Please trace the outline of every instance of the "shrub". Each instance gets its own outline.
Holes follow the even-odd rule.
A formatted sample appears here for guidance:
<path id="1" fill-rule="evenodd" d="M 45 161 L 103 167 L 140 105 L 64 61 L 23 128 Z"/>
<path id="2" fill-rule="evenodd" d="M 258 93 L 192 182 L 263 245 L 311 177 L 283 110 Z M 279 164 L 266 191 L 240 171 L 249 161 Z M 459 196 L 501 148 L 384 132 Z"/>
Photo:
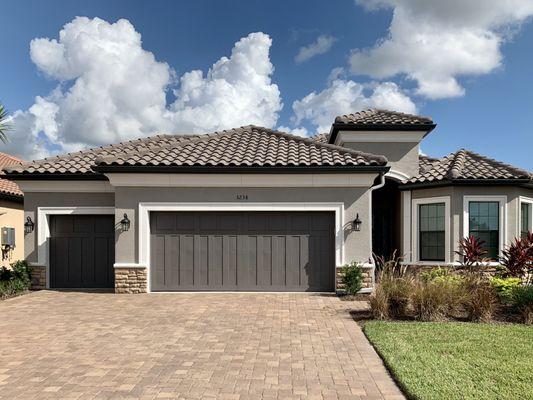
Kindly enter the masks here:
<path id="1" fill-rule="evenodd" d="M 533 285 L 526 285 L 522 286 L 519 286 L 513 289 L 511 300 L 511 304 L 515 310 L 517 312 L 521 315 L 524 323 L 529 324 L 533 324 Z"/>
<path id="2" fill-rule="evenodd" d="M 386 296 L 388 305 L 388 315 L 393 318 L 406 316 L 413 288 L 413 279 L 405 276 L 398 278 L 389 275 L 385 275 L 379 284 Z"/>
<path id="3" fill-rule="evenodd" d="M 402 265 L 401 262 L 404 258 L 402 256 L 398 256 L 397 251 L 398 250 L 394 250 L 389 259 L 386 258 L 373 253 L 373 257 L 375 262 L 375 270 L 376 282 L 379 282 L 383 276 L 402 277 L 406 274 L 407 266 Z"/>
<path id="4" fill-rule="evenodd" d="M 531 269 L 533 261 L 533 245 L 530 241 L 530 235 L 522 238 L 516 238 L 502 251 L 502 255 L 500 258 L 500 262 L 505 268 L 505 275 L 510 277 L 525 278 L 528 274 L 528 269 Z"/>
<path id="5" fill-rule="evenodd" d="M 10 296 L 29 289 L 31 284 L 31 271 L 27 261 L 17 261 L 11 265 L 11 270 L 4 267 L 0 268 L 0 298 Z"/>
<path id="6" fill-rule="evenodd" d="M 465 286 L 464 284 L 466 298 L 464 302 L 464 306 L 467 312 L 468 319 L 472 321 L 487 321 L 491 320 L 497 303 L 496 293 L 488 280 L 475 276 L 470 276 L 465 281 Z"/>
<path id="7" fill-rule="evenodd" d="M 459 251 L 454 252 L 462 257 L 462 267 L 467 270 L 471 272 L 476 272 L 479 264 L 488 261 L 485 257 L 487 253 L 483 246 L 484 245 L 484 241 L 471 235 L 467 238 L 461 238 L 459 241 Z"/>
<path id="8" fill-rule="evenodd" d="M 342 282 L 345 286 L 346 293 L 353 295 L 359 292 L 363 285 L 363 272 L 361 267 L 357 262 L 352 262 L 351 264 L 343 266 L 342 271 Z"/>
<path id="9" fill-rule="evenodd" d="M 510 303 L 514 289 L 519 286 L 521 282 L 520 278 L 508 278 L 494 277 L 489 281 L 492 287 L 502 302 L 506 304 Z"/>
<path id="10" fill-rule="evenodd" d="M 454 313 L 462 302 L 464 297 L 463 290 L 464 287 L 462 278 L 452 275 L 438 276 L 433 279 L 428 280 L 420 279 L 414 286 L 412 293 L 412 302 L 414 313 L 416 318 L 422 321 L 439 321 Z"/>
<path id="11" fill-rule="evenodd" d="M 380 320 L 387 319 L 389 316 L 389 301 L 388 296 L 381 284 L 377 284 L 374 289 L 373 293 L 370 297 L 369 302 L 373 317 Z"/>

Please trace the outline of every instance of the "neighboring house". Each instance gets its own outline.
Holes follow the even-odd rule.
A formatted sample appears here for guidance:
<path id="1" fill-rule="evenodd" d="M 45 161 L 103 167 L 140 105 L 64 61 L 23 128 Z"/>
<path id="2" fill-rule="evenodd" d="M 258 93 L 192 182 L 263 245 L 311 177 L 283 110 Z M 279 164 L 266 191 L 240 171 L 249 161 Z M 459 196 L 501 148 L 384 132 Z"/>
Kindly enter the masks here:
<path id="1" fill-rule="evenodd" d="M 23 194 L 17 184 L 9 180 L 1 178 L 5 174 L 0 170 L 0 249 L 1 261 L 0 266 L 10 267 L 8 266 L 15 261 L 24 259 L 24 219 Z M 0 152 L 0 168 L 21 164 L 22 160 L 7 154 Z"/>
<path id="2" fill-rule="evenodd" d="M 460 237 L 473 234 L 483 238 L 493 259 L 511 239 L 532 228 L 533 184 L 530 173 L 462 149 L 440 160 L 419 155 L 419 142 L 436 127 L 432 119 L 382 110 L 369 110 L 335 118 L 330 133 L 304 138 L 252 125 L 206 135 L 162 135 L 50 158 L 5 169 L 8 177 L 20 185 L 25 194 L 25 216 L 35 223 L 35 230 L 26 236 L 26 257 L 43 275 L 42 287 L 114 287 L 117 292 L 204 290 L 289 291 L 335 291 L 339 266 L 351 261 L 359 261 L 367 268 L 366 291 L 371 291 L 372 253 L 388 255 L 397 248 L 408 264 L 452 265 L 459 260 L 454 252 Z"/>

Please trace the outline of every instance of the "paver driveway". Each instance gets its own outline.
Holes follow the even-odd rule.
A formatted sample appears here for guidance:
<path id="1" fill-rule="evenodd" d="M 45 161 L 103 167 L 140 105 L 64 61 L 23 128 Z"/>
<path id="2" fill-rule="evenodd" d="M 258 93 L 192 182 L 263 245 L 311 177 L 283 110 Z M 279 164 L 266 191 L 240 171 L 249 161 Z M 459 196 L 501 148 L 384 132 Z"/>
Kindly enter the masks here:
<path id="1" fill-rule="evenodd" d="M 192 399 L 299 399 L 398 399 L 402 396 L 358 326 L 349 316 L 348 309 L 362 305 L 355 302 L 344 302 L 333 296 L 305 294 L 196 293 L 188 294 L 117 295 L 110 293 L 90 293 L 43 291 L 0 302 L 0 397 L 8 399 L 142 399 L 165 398 Z"/>

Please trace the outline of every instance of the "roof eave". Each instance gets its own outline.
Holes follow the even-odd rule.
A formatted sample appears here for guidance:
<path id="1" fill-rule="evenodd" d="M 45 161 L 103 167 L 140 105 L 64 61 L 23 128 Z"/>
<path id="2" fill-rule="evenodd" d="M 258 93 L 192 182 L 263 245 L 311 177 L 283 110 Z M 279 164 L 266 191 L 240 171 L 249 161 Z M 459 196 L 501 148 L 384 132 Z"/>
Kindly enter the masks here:
<path id="1" fill-rule="evenodd" d="M 103 173 L 111 173 L 115 172 L 126 173 L 217 173 L 225 174 L 230 173 L 253 173 L 257 174 L 274 173 L 338 173 L 355 172 L 353 173 L 367 172 L 386 173 L 391 167 L 383 165 L 347 166 L 282 166 L 278 167 L 250 166 L 148 166 L 126 165 L 99 165 L 93 167 L 93 170 Z"/>
<path id="2" fill-rule="evenodd" d="M 427 182 L 407 183 L 400 185 L 399 190 L 406 190 L 427 188 L 451 186 L 516 186 L 533 187 L 533 182 L 529 179 L 525 178 L 523 179 L 461 179 L 449 180 L 451 179 L 444 180 Z"/>
<path id="3" fill-rule="evenodd" d="M 337 123 L 333 123 L 328 137 L 328 143 L 332 144 L 335 143 L 336 138 L 339 131 L 409 131 L 426 131 L 425 138 L 431 131 L 435 129 L 436 124 L 424 124 L 412 125 L 404 124 L 406 125 L 392 124 L 359 124 Z"/>
<path id="4" fill-rule="evenodd" d="M 24 201 L 24 196 L 22 195 L 13 194 L 13 193 L 0 192 L 0 200 L 13 201 L 11 202 L 23 203 Z"/>
<path id="5" fill-rule="evenodd" d="M 85 180 L 89 181 L 102 180 L 109 180 L 102 174 L 96 173 L 7 173 L 1 177 L 8 179 L 12 181 L 23 180 Z"/>

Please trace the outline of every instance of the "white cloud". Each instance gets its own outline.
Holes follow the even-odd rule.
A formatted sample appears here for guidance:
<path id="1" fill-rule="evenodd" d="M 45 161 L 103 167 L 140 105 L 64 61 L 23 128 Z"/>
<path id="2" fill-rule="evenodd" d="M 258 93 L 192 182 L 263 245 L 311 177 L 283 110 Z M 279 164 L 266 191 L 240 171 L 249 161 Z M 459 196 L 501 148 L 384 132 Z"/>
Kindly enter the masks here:
<path id="1" fill-rule="evenodd" d="M 393 16 L 388 36 L 380 41 L 372 48 L 354 51 L 350 57 L 351 73 L 366 75 L 376 79 L 390 78 L 399 74 L 404 74 L 418 84 L 417 93 L 431 99 L 461 96 L 465 90 L 458 81 L 458 77 L 480 75 L 490 73 L 502 65 L 501 45 L 509 36 L 509 32 L 533 14 L 533 0 L 448 0 L 357 0 L 358 3 L 371 10 L 381 8 L 393 8 Z"/>
<path id="2" fill-rule="evenodd" d="M 292 128 L 285 126 L 280 126 L 276 128 L 277 130 L 283 132 L 288 133 L 299 136 L 308 136 L 308 132 L 306 128 L 304 127 L 300 127 Z"/>
<path id="3" fill-rule="evenodd" d="M 333 37 L 328 35 L 320 35 L 316 41 L 306 46 L 300 47 L 298 53 L 295 57 L 295 62 L 300 63 L 306 61 L 318 55 L 324 54 L 329 51 L 336 40 L 337 39 Z"/>
<path id="4" fill-rule="evenodd" d="M 214 64 L 204 78 L 202 71 L 192 71 L 184 74 L 179 80 L 179 85 L 174 91 L 176 98 L 175 103 L 167 104 L 166 92 L 176 84 L 174 72 L 166 63 L 157 61 L 152 53 L 142 48 L 141 36 L 129 21 L 122 19 L 113 24 L 98 18 L 76 17 L 60 31 L 58 40 L 43 38 L 31 40 L 30 49 L 31 59 L 45 75 L 60 82 L 58 87 L 47 96 L 37 97 L 34 105 L 27 110 L 15 112 L 12 117 L 14 129 L 10 134 L 12 142 L 6 146 L 7 151 L 25 158 L 37 158 L 49 153 L 42 145 L 62 151 L 68 151 L 150 135 L 160 131 L 194 133 L 228 128 L 252 123 L 271 127 L 275 125 L 282 105 L 278 88 L 270 79 L 274 69 L 269 59 L 269 50 L 272 42 L 268 34 L 252 33 L 236 43 L 229 58 L 223 57 Z"/>
<path id="5" fill-rule="evenodd" d="M 318 93 L 312 92 L 300 100 L 295 101 L 292 106 L 295 114 L 294 124 L 299 124 L 305 120 L 316 126 L 316 133 L 327 132 L 336 116 L 371 108 L 381 108 L 411 113 L 416 113 L 416 107 L 409 97 L 403 93 L 395 83 L 387 82 L 370 85 L 364 85 L 350 80 L 336 79 L 331 82 L 326 89 Z"/>

